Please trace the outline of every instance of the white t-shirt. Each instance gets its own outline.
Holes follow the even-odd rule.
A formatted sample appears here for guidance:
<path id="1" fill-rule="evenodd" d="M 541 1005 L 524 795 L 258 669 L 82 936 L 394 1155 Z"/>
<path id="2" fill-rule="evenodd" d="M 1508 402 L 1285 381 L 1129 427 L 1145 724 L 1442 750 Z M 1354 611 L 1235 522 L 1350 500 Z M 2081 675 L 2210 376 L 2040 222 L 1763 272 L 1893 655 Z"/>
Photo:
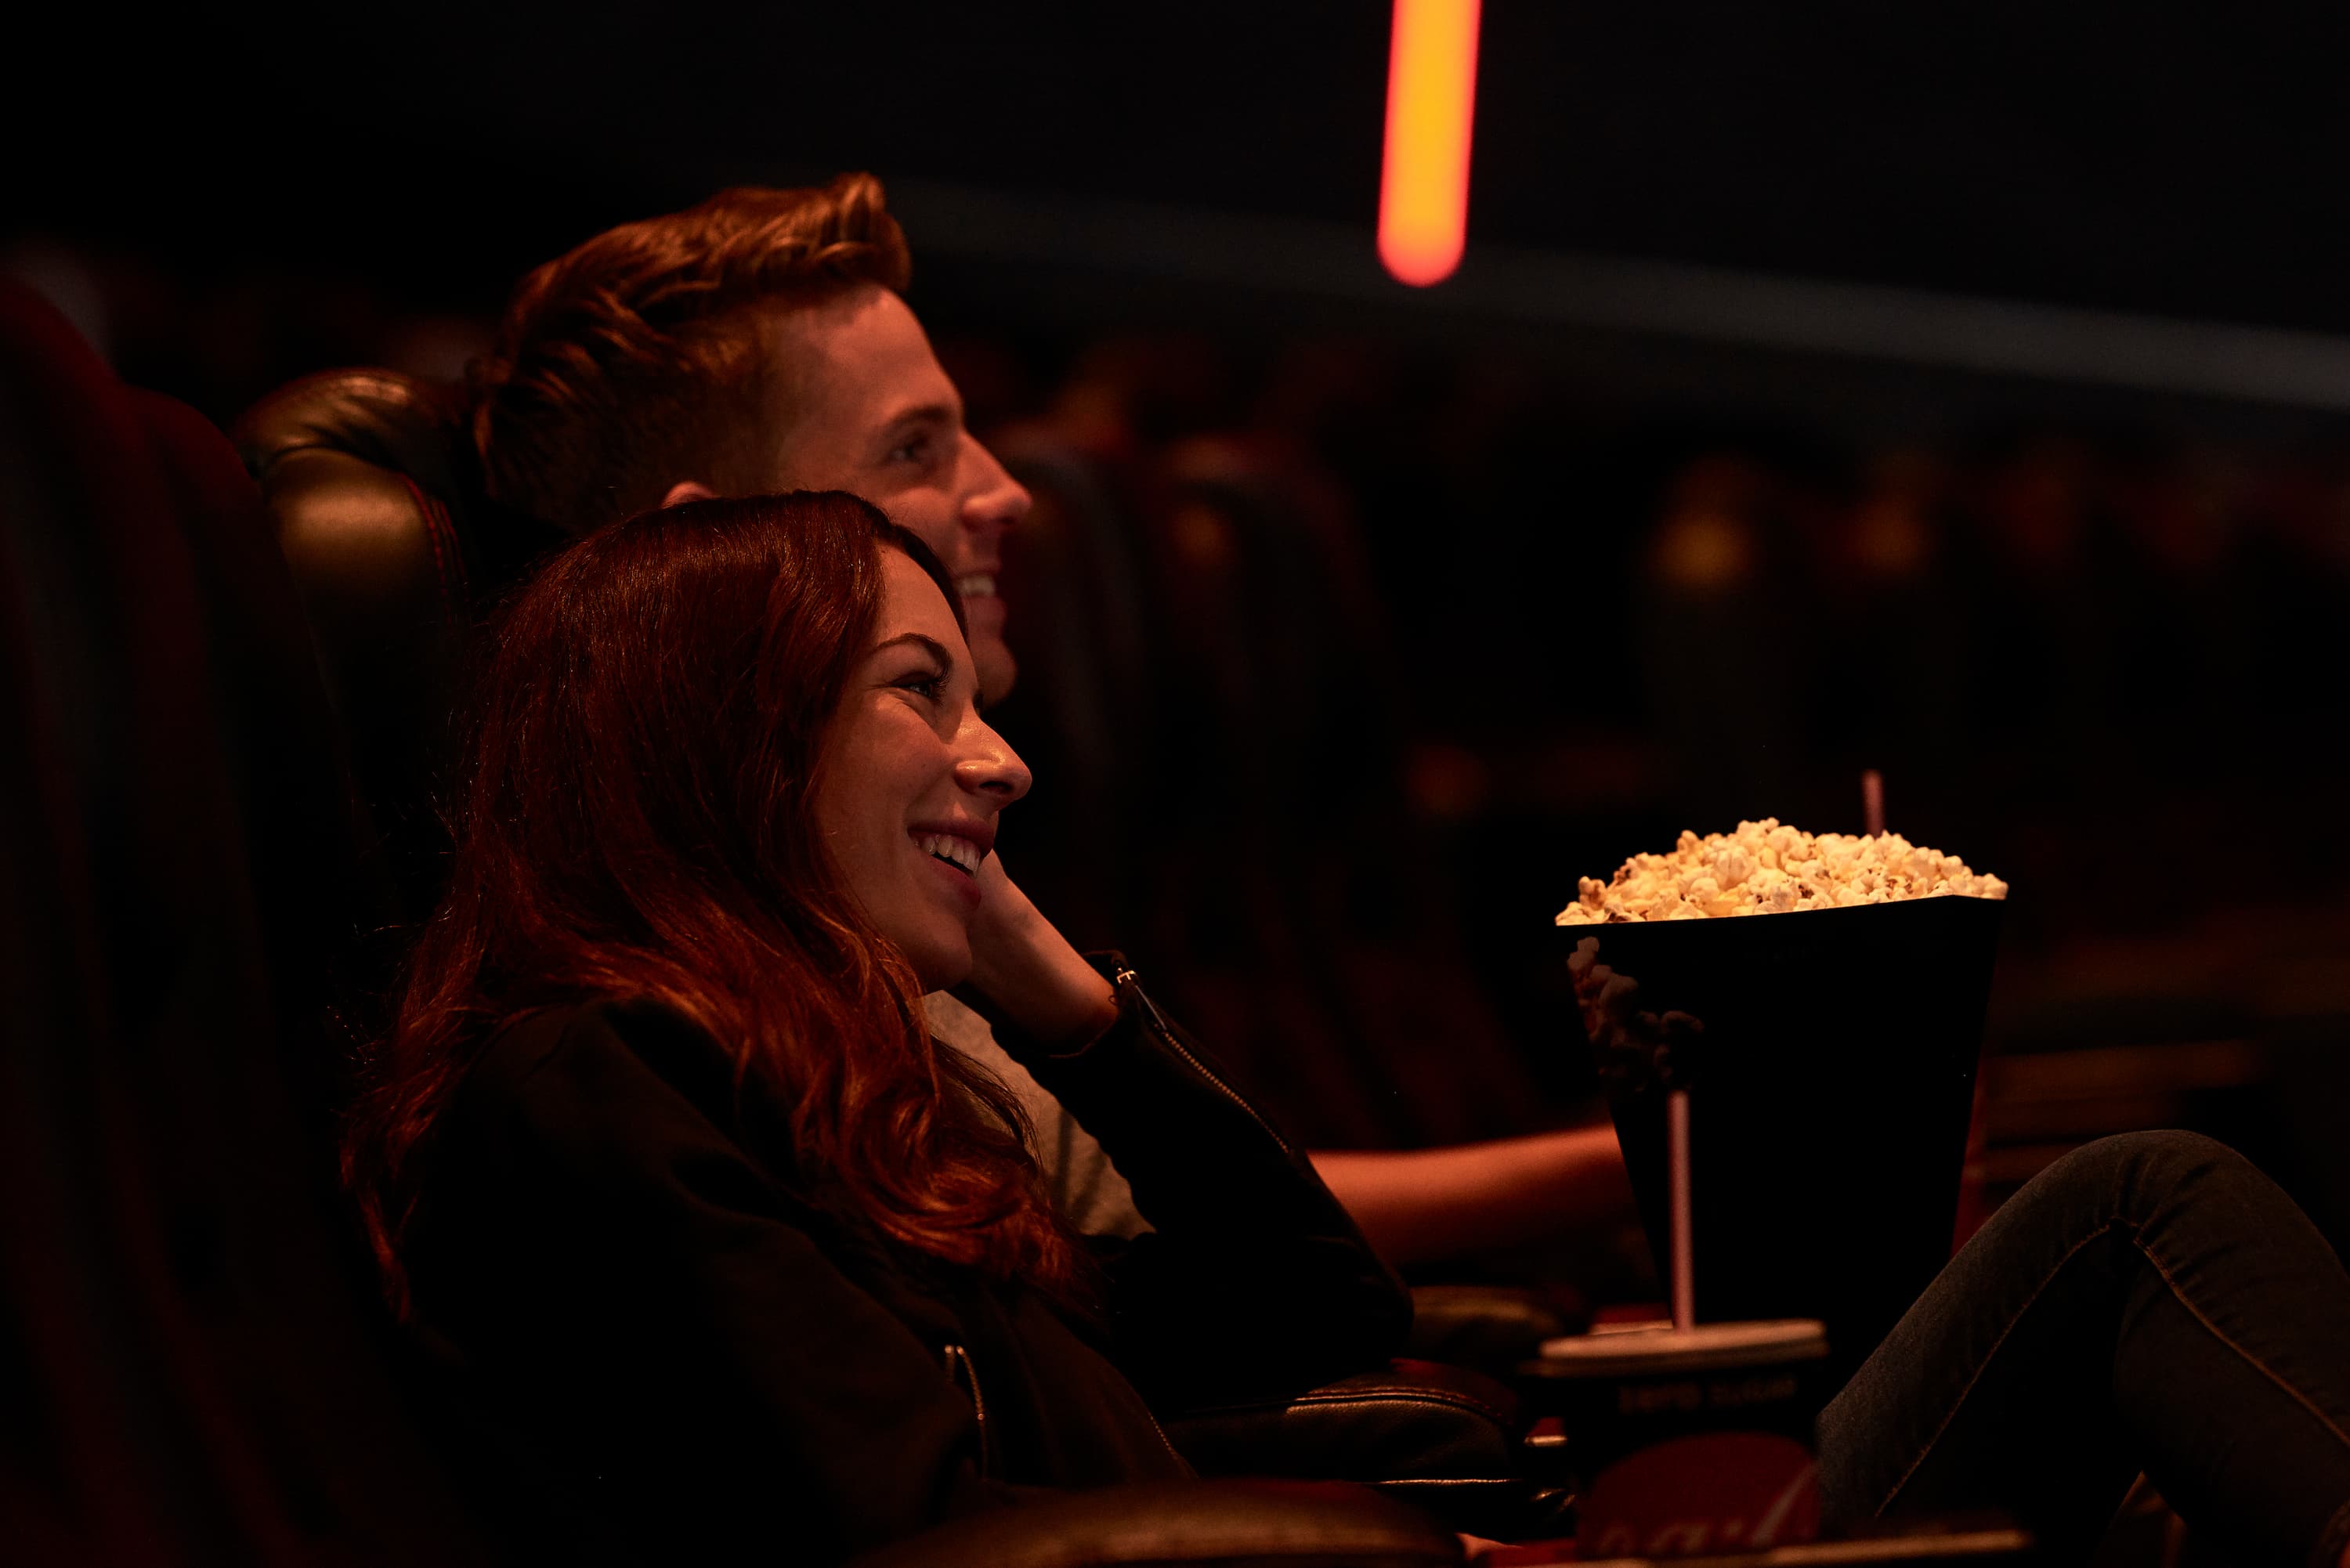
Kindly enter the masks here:
<path id="1" fill-rule="evenodd" d="M 946 992 L 931 992 L 924 1000 L 933 1037 L 992 1070 L 1014 1093 L 1027 1114 L 1035 1135 L 1039 1162 L 1056 1209 L 1081 1233 L 1129 1238 L 1152 1229 L 1136 1208 L 1128 1186 L 1106 1152 L 1068 1111 L 995 1042 L 987 1021 Z"/>

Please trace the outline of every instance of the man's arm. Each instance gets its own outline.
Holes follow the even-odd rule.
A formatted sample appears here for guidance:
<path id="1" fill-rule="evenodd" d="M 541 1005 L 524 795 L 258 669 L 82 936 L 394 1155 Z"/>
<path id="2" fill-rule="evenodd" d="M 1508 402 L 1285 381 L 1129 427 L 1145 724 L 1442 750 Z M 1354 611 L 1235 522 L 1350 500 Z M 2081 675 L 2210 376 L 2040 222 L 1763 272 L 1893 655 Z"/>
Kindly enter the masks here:
<path id="1" fill-rule="evenodd" d="M 1560 1237 L 1609 1224 L 1631 1214 L 1634 1201 L 1613 1127 L 1604 1124 L 1510 1139 L 1415 1151 L 1317 1152 L 1310 1156 L 1315 1169 L 1368 1240 L 1392 1265 L 1412 1265 Z"/>
<path id="2" fill-rule="evenodd" d="M 1376 1251 L 1392 1266 L 1426 1262 L 1522 1243 L 1558 1239 L 1629 1216 L 1634 1204 L 1612 1127 L 1603 1125 L 1511 1139 L 1421 1151 L 1309 1154 L 1314 1170 Z M 1085 1040 L 1107 1027 L 1119 1012 L 1109 987 L 1005 877 L 999 857 L 991 854 L 982 866 L 983 914 L 972 929 L 972 990 L 1049 1050 Z"/>
<path id="3" fill-rule="evenodd" d="M 1120 1366 L 1149 1397 L 1179 1397 L 1189 1403 L 1302 1387 L 1383 1366 L 1401 1346 L 1412 1318 L 1409 1295 L 1315 1172 L 1309 1156 L 1277 1132 L 1220 1074 L 1205 1053 L 1145 996 L 1129 969 L 1097 966 L 1078 954 L 1009 880 L 992 853 L 981 865 L 982 912 L 971 926 L 973 963 L 966 992 L 993 1027 L 996 1043 L 1112 1153 L 1150 1231 L 1121 1247 L 1103 1249 L 1107 1314 Z"/>

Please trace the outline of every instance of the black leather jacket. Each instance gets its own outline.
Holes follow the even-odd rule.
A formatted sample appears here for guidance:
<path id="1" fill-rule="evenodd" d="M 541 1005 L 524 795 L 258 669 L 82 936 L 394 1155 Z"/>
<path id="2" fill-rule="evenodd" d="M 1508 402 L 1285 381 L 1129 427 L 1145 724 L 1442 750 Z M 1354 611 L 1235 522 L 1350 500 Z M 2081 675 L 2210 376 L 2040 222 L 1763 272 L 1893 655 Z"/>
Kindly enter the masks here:
<path id="1" fill-rule="evenodd" d="M 772 1096 L 735 1086 L 718 1045 L 677 1016 L 651 1005 L 597 1006 L 530 1017 L 494 1041 L 435 1134 L 409 1258 L 421 1326 L 454 1354 L 471 1404 L 569 1499 L 634 1554 L 682 1562 L 751 1552 L 829 1562 L 1038 1487 L 1079 1488 L 1186 1475 L 1138 1389 L 1173 1402 L 1281 1394 L 1383 1365 L 1409 1329 L 1409 1300 L 1297 1152 L 1229 1085 L 1125 975 L 1117 1023 L 1081 1052 L 1052 1058 L 1014 1035 L 1004 1043 L 1109 1147 L 1155 1231 L 1105 1254 L 1100 1319 L 1062 1312 L 1041 1294 L 892 1246 L 825 1211 L 795 1168 Z"/>

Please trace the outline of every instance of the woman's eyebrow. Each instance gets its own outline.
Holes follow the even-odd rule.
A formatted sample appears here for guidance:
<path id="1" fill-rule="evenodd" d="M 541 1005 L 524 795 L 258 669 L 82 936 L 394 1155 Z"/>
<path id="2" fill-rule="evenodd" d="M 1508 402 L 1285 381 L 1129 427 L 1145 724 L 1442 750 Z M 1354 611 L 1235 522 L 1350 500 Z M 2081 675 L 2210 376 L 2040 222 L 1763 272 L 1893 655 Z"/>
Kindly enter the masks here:
<path id="1" fill-rule="evenodd" d="M 872 654 L 877 655 L 901 645 L 918 645 L 926 650 L 945 670 L 951 672 L 955 667 L 954 659 L 945 646 L 931 637 L 916 632 L 908 632 L 881 641 L 873 648 Z"/>

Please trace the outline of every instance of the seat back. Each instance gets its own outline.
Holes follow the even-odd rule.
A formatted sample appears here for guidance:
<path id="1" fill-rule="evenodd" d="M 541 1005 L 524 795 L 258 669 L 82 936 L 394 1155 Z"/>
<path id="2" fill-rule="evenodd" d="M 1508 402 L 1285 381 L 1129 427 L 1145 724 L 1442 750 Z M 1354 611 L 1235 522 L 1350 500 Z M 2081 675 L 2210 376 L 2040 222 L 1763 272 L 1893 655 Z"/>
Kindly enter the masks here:
<path id="1" fill-rule="evenodd" d="M 0 1421 L 0 1539 L 29 1561 L 473 1562 L 484 1553 L 400 1393 L 390 1326 L 339 1203 L 318 1096 L 315 971 L 290 971 L 348 913 L 318 892 L 344 880 L 336 762 L 312 746 L 322 705 L 286 581 L 260 530 L 258 502 L 218 436 L 185 409 L 125 389 L 54 311 L 25 290 L 0 283 L 0 1365 L 11 1368 Z"/>
<path id="2" fill-rule="evenodd" d="M 359 832 L 382 857 L 397 920 L 410 925 L 428 917 L 442 888 L 448 837 L 436 808 L 452 744 L 451 724 L 468 639 L 481 615 L 564 536 L 486 501 L 455 391 L 384 370 L 353 369 L 312 376 L 271 394 L 239 421 L 232 435 L 238 453 L 263 495 L 269 527 L 296 582 L 331 708 L 356 779 Z M 387 954 L 372 966 L 382 981 Z"/>

